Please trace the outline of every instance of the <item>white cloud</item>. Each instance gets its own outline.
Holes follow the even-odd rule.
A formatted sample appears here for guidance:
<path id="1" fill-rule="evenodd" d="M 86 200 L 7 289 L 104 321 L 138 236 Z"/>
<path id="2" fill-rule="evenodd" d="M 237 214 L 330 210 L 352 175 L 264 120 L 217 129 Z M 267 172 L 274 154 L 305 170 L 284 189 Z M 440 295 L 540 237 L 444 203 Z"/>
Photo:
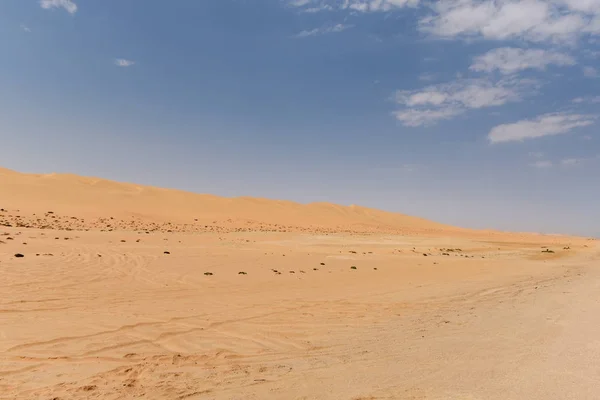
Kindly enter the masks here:
<path id="1" fill-rule="evenodd" d="M 75 14 L 78 8 L 76 4 L 71 0 L 40 0 L 40 6 L 45 9 L 56 8 L 62 8 L 66 10 L 69 14 Z"/>
<path id="2" fill-rule="evenodd" d="M 429 15 L 421 19 L 420 26 L 422 30 L 442 37 L 479 36 L 484 38 L 497 40 L 514 39 L 523 39 L 536 42 L 548 41 L 555 42 L 572 42 L 585 34 L 600 34 L 600 8 L 598 0 L 445 0 L 432 3 L 433 15 Z"/>
<path id="3" fill-rule="evenodd" d="M 419 75 L 418 79 L 421 81 L 427 82 L 432 81 L 436 79 L 436 74 L 430 73 L 423 73 Z"/>
<path id="4" fill-rule="evenodd" d="M 30 33 L 31 31 L 31 29 L 25 25 L 23 24 L 20 25 L 20 26 L 23 31 Z"/>
<path id="5" fill-rule="evenodd" d="M 468 108 L 479 108 L 502 105 L 509 102 L 520 100 L 520 86 L 525 85 L 530 81 L 522 80 L 502 80 L 495 82 L 483 79 L 466 79 L 444 84 L 430 86 L 420 90 L 414 91 L 398 91 L 396 94 L 396 101 L 409 107 L 433 105 L 434 106 L 451 105 Z"/>
<path id="6" fill-rule="evenodd" d="M 585 77 L 590 78 L 596 78 L 600 77 L 600 74 L 596 68 L 590 66 L 587 66 L 583 67 L 583 73 Z"/>
<path id="7" fill-rule="evenodd" d="M 545 168 L 549 168 L 553 166 L 553 163 L 550 161 L 544 160 L 540 160 L 530 164 L 530 165 L 536 168 L 540 168 L 541 169 Z"/>
<path id="8" fill-rule="evenodd" d="M 125 59 L 115 59 L 114 64 L 120 67 L 129 67 L 134 65 L 135 63 L 134 61 Z"/>
<path id="9" fill-rule="evenodd" d="M 303 7 L 308 5 L 312 3 L 312 0 L 292 0 L 290 3 L 291 6 L 296 7 Z"/>
<path id="10" fill-rule="evenodd" d="M 583 49 L 582 53 L 585 58 L 590 58 L 594 59 L 596 58 L 600 58 L 600 51 L 598 51 L 587 49 Z"/>
<path id="11" fill-rule="evenodd" d="M 567 66 L 576 64 L 574 58 L 569 55 L 558 52 L 539 49 L 525 49 L 504 47 L 492 50 L 482 55 L 475 57 L 474 61 L 470 68 L 472 71 L 489 72 L 498 71 L 503 74 L 511 74 L 522 70 L 529 69 L 545 70 L 548 65 L 552 64 L 560 66 Z"/>
<path id="12" fill-rule="evenodd" d="M 522 79 L 507 79 L 496 81 L 484 79 L 461 79 L 448 83 L 428 86 L 422 89 L 409 91 L 396 91 L 395 96 L 396 103 L 405 108 L 395 112 L 394 116 L 408 126 L 416 126 L 434 123 L 438 120 L 447 119 L 461 114 L 470 109 L 478 109 L 503 105 L 510 102 L 520 101 L 527 90 L 536 91 L 537 81 Z"/>
<path id="13" fill-rule="evenodd" d="M 582 164 L 583 160 L 582 159 L 574 158 L 567 158 L 569 159 L 564 159 L 560 161 L 561 166 L 568 167 L 572 166 L 576 166 Z"/>
<path id="14" fill-rule="evenodd" d="M 590 97 L 578 97 L 571 100 L 572 103 L 581 104 L 583 103 L 594 104 L 600 103 L 600 96 L 592 96 Z"/>
<path id="15" fill-rule="evenodd" d="M 420 2 L 420 0 L 342 0 L 293 0 L 288 3 L 293 7 L 296 7 L 305 12 L 332 11 L 335 10 L 344 10 L 360 12 L 386 12 L 405 7 L 416 7 Z"/>
<path id="16" fill-rule="evenodd" d="M 353 25 L 337 24 L 336 25 L 328 26 L 320 28 L 316 28 L 311 30 L 306 30 L 302 31 L 294 36 L 298 38 L 303 38 L 307 37 L 316 36 L 332 33 L 338 33 L 353 27 Z"/>
<path id="17" fill-rule="evenodd" d="M 419 26 L 422 31 L 446 38 L 471 36 L 496 40 L 513 39 L 523 39 L 536 42 L 574 42 L 583 35 L 590 34 L 595 35 L 600 34 L 600 0 L 439 0 L 435 1 L 409 0 L 283 0 L 290 6 L 304 12 L 335 11 L 348 11 L 358 13 L 389 12 L 409 7 L 414 8 L 419 6 L 423 16 L 419 21 Z"/>
<path id="18" fill-rule="evenodd" d="M 432 125 L 441 120 L 447 120 L 463 113 L 463 110 L 451 107 L 436 109 L 410 109 L 395 111 L 393 114 L 397 120 L 401 121 L 403 125 L 411 127 L 424 126 Z"/>
<path id="19" fill-rule="evenodd" d="M 583 12 L 592 13 L 596 13 L 600 12 L 600 2 L 596 0 L 561 0 L 561 2 L 567 5 L 570 9 Z"/>
<path id="20" fill-rule="evenodd" d="M 555 113 L 542 115 L 532 120 L 523 120 L 515 123 L 503 124 L 492 128 L 488 135 L 488 139 L 492 144 L 504 142 L 518 141 L 568 133 L 574 129 L 580 127 L 588 126 L 594 123 L 595 116 L 576 114 Z"/>
<path id="21" fill-rule="evenodd" d="M 538 152 L 530 152 L 528 155 L 533 158 L 537 158 L 538 159 L 543 157 L 544 155 L 544 153 Z"/>

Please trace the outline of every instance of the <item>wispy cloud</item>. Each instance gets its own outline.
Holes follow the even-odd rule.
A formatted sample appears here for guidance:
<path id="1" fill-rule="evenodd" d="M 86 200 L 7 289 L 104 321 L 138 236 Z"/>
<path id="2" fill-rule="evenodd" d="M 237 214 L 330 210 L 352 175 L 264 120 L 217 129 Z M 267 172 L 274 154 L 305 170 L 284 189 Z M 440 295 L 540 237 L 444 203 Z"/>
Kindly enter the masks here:
<path id="1" fill-rule="evenodd" d="M 436 79 L 436 74 L 430 73 L 423 73 L 418 76 L 419 80 L 424 82 L 428 82 L 432 81 Z"/>
<path id="2" fill-rule="evenodd" d="M 518 121 L 520 122 L 499 125 L 491 129 L 488 135 L 488 139 L 492 144 L 515 141 L 520 141 L 568 133 L 577 128 L 592 125 L 596 116 L 577 114 L 555 113 L 542 115 L 534 119 Z"/>
<path id="3" fill-rule="evenodd" d="M 579 158 L 566 158 L 558 161 L 556 163 L 552 161 L 546 160 L 539 160 L 530 164 L 530 166 L 537 168 L 543 169 L 550 168 L 555 166 L 559 166 L 563 168 L 570 168 L 580 166 L 582 166 L 591 159 Z"/>
<path id="4" fill-rule="evenodd" d="M 336 25 L 327 26 L 310 30 L 305 30 L 298 33 L 293 37 L 299 38 L 303 38 L 322 35 L 333 33 L 338 33 L 344 31 L 353 27 L 353 25 L 339 24 L 334 24 Z"/>
<path id="5" fill-rule="evenodd" d="M 518 39 L 535 42 L 573 43 L 585 35 L 600 35 L 600 2 L 596 0 L 443 0 L 433 1 L 411 0 L 283 0 L 290 6 L 303 12 L 336 11 L 347 11 L 357 13 L 391 12 L 405 8 L 419 8 L 423 16 L 418 21 L 420 30 L 438 37 L 449 38 L 478 37 L 495 40 Z"/>
<path id="6" fill-rule="evenodd" d="M 20 27 L 23 31 L 30 33 L 31 31 L 31 29 L 24 24 L 21 24 Z"/>
<path id="7" fill-rule="evenodd" d="M 527 154 L 533 158 L 539 159 L 543 157 L 544 155 L 544 153 L 540 152 L 531 152 Z"/>
<path id="8" fill-rule="evenodd" d="M 494 40 L 515 39 L 521 39 L 536 42 L 573 42 L 583 35 L 600 33 L 600 3 L 596 0 L 554 0 L 550 1 L 538 0 L 446 0 L 433 3 L 432 8 L 433 14 L 425 17 L 419 22 L 422 30 L 437 36 L 449 38 L 455 37 L 476 36 Z"/>
<path id="9" fill-rule="evenodd" d="M 433 125 L 439 121 L 451 119 L 465 112 L 461 109 L 453 107 L 445 107 L 447 108 L 431 109 L 408 109 L 395 111 L 393 114 L 397 120 L 401 121 L 403 125 L 410 127 L 426 126 Z"/>
<path id="10" fill-rule="evenodd" d="M 530 69 L 545 70 L 548 65 L 567 66 L 575 65 L 575 59 L 569 55 L 564 53 L 539 49 L 524 49 L 518 48 L 504 47 L 494 49 L 482 55 L 475 57 L 473 63 L 470 67 L 471 70 L 481 72 L 491 72 L 498 71 L 503 74 L 512 74 L 523 70 Z"/>
<path id="11" fill-rule="evenodd" d="M 568 158 L 560 161 L 560 165 L 566 167 L 570 167 L 577 166 L 582 164 L 584 160 L 583 159 L 575 158 Z"/>
<path id="12" fill-rule="evenodd" d="M 571 100 L 572 103 L 579 104 L 595 104 L 600 103 L 600 96 L 590 96 L 586 97 L 578 97 Z"/>
<path id="13" fill-rule="evenodd" d="M 342 0 L 292 0 L 288 2 L 290 6 L 298 8 L 302 11 L 309 12 L 344 10 L 359 12 L 385 12 L 406 7 L 416 7 L 420 2 L 420 0 Z"/>
<path id="14" fill-rule="evenodd" d="M 596 68 L 590 66 L 587 66 L 583 67 L 583 73 L 585 77 L 590 78 L 596 78 L 600 77 L 600 74 Z"/>
<path id="15" fill-rule="evenodd" d="M 510 102 L 520 101 L 526 93 L 535 92 L 538 85 L 536 81 L 516 78 L 511 79 L 507 78 L 496 81 L 485 79 L 461 79 L 448 83 L 428 86 L 422 89 L 409 91 L 403 90 L 395 92 L 395 102 L 404 108 L 394 112 L 395 117 L 408 126 L 430 125 L 435 123 L 439 120 L 449 119 L 465 112 L 470 109 L 478 109 L 503 105 Z"/>
<path id="16" fill-rule="evenodd" d="M 45 9 L 58 8 L 62 8 L 66 10 L 69 14 L 74 14 L 78 11 L 78 6 L 71 0 L 40 0 L 40 6 Z"/>
<path id="17" fill-rule="evenodd" d="M 553 163 L 550 161 L 544 160 L 540 160 L 530 164 L 530 166 L 537 168 L 543 169 L 545 168 L 549 168 L 553 166 Z"/>
<path id="18" fill-rule="evenodd" d="M 114 64 L 120 67 L 129 67 L 134 65 L 135 63 L 134 61 L 125 59 L 115 59 Z"/>

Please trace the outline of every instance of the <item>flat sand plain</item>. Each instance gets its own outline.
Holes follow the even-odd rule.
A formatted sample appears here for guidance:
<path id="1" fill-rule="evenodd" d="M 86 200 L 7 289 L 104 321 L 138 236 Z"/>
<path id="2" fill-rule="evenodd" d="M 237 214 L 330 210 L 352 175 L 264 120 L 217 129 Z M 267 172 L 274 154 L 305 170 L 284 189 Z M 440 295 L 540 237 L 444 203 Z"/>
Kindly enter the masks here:
<path id="1" fill-rule="evenodd" d="M 250 198 L 228 199 L 68 175 L 31 175 L 0 169 L 0 399 L 332 399 L 355 400 L 396 399 L 600 399 L 600 241 L 585 238 L 457 229 L 417 218 L 358 207 L 345 207 L 322 203 L 309 205 Z"/>

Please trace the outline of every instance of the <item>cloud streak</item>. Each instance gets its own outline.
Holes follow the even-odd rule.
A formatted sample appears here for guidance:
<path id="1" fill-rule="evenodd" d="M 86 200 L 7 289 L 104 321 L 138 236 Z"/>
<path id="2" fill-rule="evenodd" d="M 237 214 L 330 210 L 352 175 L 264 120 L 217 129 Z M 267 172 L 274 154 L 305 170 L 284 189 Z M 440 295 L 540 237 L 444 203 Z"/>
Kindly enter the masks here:
<path id="1" fill-rule="evenodd" d="M 295 7 L 305 12 L 334 11 L 351 11 L 364 13 L 375 12 L 387 12 L 406 7 L 415 7 L 419 5 L 420 0 L 345 0 L 341 1 L 337 0 L 293 0 L 289 2 L 290 6 Z"/>
<path id="2" fill-rule="evenodd" d="M 566 66 L 571 66 L 576 64 L 575 59 L 567 54 L 559 52 L 540 49 L 526 49 L 506 47 L 494 49 L 482 55 L 475 57 L 473 63 L 470 67 L 470 70 L 489 73 L 497 71 L 503 74 L 513 74 L 523 70 L 531 69 L 540 70 L 545 70 L 549 65 Z"/>
<path id="3" fill-rule="evenodd" d="M 424 125 L 432 125 L 441 120 L 446 120 L 464 113 L 468 110 L 499 106 L 512 102 L 520 101 L 525 95 L 535 91 L 538 85 L 536 81 L 527 79 L 507 78 L 495 81 L 488 79 L 461 79 L 453 82 L 428 86 L 422 89 L 409 91 L 403 90 L 395 92 L 394 101 L 403 108 L 394 112 L 393 115 L 405 125 L 413 127 Z"/>
<path id="4" fill-rule="evenodd" d="M 134 61 L 125 59 L 115 59 L 114 64 L 119 67 L 130 67 L 134 65 L 135 63 Z"/>
<path id="5" fill-rule="evenodd" d="M 555 113 L 553 114 L 544 114 L 534 119 L 524 120 L 518 122 L 499 125 L 491 129 L 488 135 L 488 140 L 493 144 L 527 140 L 569 133 L 574 129 L 591 125 L 595 122 L 595 116 L 578 114 Z"/>
<path id="6" fill-rule="evenodd" d="M 40 6 L 45 9 L 58 8 L 62 8 L 72 15 L 76 13 L 79 7 L 71 0 L 40 0 Z"/>
<path id="7" fill-rule="evenodd" d="M 305 30 L 298 33 L 293 37 L 300 38 L 304 38 L 317 36 L 329 34 L 334 33 L 339 33 L 344 31 L 353 27 L 353 25 L 339 24 L 334 24 L 336 25 L 327 26 L 310 30 Z"/>

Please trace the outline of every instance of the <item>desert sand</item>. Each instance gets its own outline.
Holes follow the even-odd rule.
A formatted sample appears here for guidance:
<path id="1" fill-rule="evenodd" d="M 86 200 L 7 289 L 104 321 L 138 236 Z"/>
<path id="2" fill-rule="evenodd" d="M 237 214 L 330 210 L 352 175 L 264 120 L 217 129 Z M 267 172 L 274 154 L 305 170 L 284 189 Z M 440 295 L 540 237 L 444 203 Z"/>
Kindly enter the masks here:
<path id="1" fill-rule="evenodd" d="M 246 198 L 225 198 L 68 175 L 36 175 L 0 170 L 0 399 L 364 399 L 600 399 L 600 242 L 590 238 L 466 230 L 413 217 L 354 206 L 347 207 L 321 203 L 304 205 L 286 201 Z"/>

